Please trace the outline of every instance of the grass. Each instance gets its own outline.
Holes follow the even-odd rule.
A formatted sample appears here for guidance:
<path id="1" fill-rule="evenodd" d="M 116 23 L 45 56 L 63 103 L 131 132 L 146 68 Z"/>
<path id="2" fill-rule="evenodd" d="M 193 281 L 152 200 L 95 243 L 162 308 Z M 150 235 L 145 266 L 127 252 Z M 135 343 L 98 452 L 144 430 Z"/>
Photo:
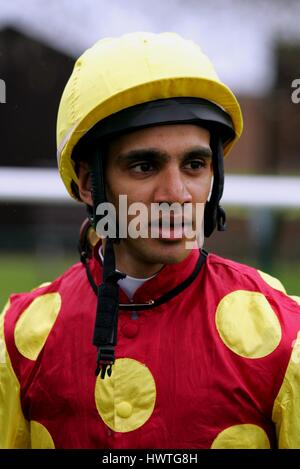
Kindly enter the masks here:
<path id="1" fill-rule="evenodd" d="M 24 254 L 20 255 L 4 255 L 0 256 L 0 310 L 4 306 L 9 295 L 14 292 L 29 291 L 44 282 L 53 280 L 74 263 L 78 261 L 78 257 L 65 257 L 35 256 L 31 254 Z M 274 266 L 273 272 L 267 272 L 280 279 L 289 294 L 300 296 L 300 264 L 284 263 L 280 262 Z"/>
<path id="2" fill-rule="evenodd" d="M 68 269 L 73 263 L 78 261 L 78 258 L 74 257 L 61 258 L 61 257 L 38 256 L 24 254 L 20 255 L 0 255 L 0 308 L 3 307 L 11 293 L 17 293 L 31 290 L 44 282 L 51 281 Z"/>
<path id="3" fill-rule="evenodd" d="M 288 294 L 293 295 L 300 296 L 300 266 L 298 262 L 298 265 L 292 264 L 293 265 L 284 264 L 283 266 L 279 266 L 275 267 L 273 275 L 280 279 L 285 287 Z"/>

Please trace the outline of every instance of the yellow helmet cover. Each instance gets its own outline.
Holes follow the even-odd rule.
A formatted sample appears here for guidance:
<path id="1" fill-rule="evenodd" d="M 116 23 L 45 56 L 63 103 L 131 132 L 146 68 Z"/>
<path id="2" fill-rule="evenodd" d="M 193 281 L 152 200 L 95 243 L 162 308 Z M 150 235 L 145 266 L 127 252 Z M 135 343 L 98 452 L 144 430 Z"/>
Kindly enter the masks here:
<path id="1" fill-rule="evenodd" d="M 158 34 L 138 32 L 124 35 L 118 38 L 107 38 L 99 41 L 79 57 L 75 64 L 73 72 L 64 90 L 59 107 L 57 126 L 57 155 L 60 174 L 67 189 L 71 196 L 76 198 L 71 187 L 72 181 L 78 182 L 72 158 L 73 149 L 77 143 L 96 123 L 109 116 L 124 109 L 140 104 L 160 99 L 183 97 L 202 98 L 217 104 L 231 117 L 235 132 L 235 138 L 224 145 L 225 156 L 241 134 L 243 124 L 241 110 L 236 98 L 229 88 L 220 81 L 211 63 L 197 44 L 174 33 L 162 33 Z"/>

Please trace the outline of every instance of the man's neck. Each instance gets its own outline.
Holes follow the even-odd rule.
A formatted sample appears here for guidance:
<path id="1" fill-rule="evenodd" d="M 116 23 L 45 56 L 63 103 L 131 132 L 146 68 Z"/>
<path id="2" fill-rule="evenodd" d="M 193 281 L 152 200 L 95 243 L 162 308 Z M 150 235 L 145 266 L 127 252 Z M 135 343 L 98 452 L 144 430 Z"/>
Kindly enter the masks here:
<path id="1" fill-rule="evenodd" d="M 144 278 L 148 278 L 154 275 L 159 272 L 162 268 L 164 264 L 158 263 L 149 263 L 137 258 L 131 254 L 129 250 L 124 249 L 124 247 L 120 244 L 115 244 L 114 248 L 116 259 L 116 269 L 127 274 L 128 276 L 141 279 Z M 105 252 L 105 241 L 103 241 L 103 252 Z"/>
<path id="2" fill-rule="evenodd" d="M 146 278 L 150 277 L 154 275 L 162 269 L 163 264 L 157 263 L 158 264 L 148 263 L 144 262 L 131 256 L 129 252 L 124 250 L 119 250 L 117 245 L 116 252 L 116 263 L 117 269 L 122 272 L 126 272 L 126 274 L 132 277 L 139 278 Z"/>

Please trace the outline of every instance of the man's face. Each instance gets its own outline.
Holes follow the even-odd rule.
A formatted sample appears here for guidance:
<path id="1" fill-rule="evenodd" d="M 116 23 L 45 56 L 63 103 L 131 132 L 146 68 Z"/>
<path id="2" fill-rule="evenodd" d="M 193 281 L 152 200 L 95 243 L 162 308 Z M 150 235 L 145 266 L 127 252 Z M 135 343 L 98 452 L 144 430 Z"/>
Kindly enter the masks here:
<path id="1" fill-rule="evenodd" d="M 183 207 L 188 204 L 206 203 L 211 186 L 212 172 L 212 164 L 210 143 L 210 135 L 207 130 L 195 125 L 183 124 L 180 125 L 167 125 L 151 127 L 117 137 L 109 144 L 108 148 L 105 173 L 106 187 L 108 201 L 113 203 L 119 219 L 119 195 L 127 195 L 128 208 L 134 202 L 142 203 L 147 207 L 150 221 L 151 204 L 160 204 L 164 202 L 170 205 L 176 203 Z M 117 247 L 117 257 L 125 259 L 130 263 L 130 259 L 136 264 L 154 266 L 158 267 L 164 264 L 180 262 L 188 255 L 190 250 L 186 243 L 187 239 L 182 231 L 173 229 L 171 219 L 171 227 L 167 238 L 163 237 L 166 233 L 158 229 L 158 237 L 153 238 L 149 237 L 133 239 L 129 237 L 123 239 Z M 195 228 L 196 210 L 192 212 L 192 223 Z M 137 215 L 128 215 L 128 225 L 133 218 Z M 149 236 L 151 235 L 149 226 Z"/>

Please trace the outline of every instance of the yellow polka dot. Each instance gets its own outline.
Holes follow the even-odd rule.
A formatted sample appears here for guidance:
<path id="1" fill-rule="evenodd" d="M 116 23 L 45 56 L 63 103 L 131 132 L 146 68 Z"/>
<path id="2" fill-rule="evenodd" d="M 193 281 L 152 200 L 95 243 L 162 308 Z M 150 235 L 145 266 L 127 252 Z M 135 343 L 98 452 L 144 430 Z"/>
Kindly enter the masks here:
<path id="1" fill-rule="evenodd" d="M 267 435 L 265 431 L 260 427 L 256 425 L 252 424 L 241 424 L 239 425 L 235 425 L 227 428 L 218 434 L 214 440 L 211 446 L 212 449 L 270 449 L 270 443 Z"/>
<path id="2" fill-rule="evenodd" d="M 292 348 L 291 361 L 293 361 L 295 363 L 300 364 L 300 337 L 299 339 L 300 334 L 298 332 L 298 338 L 293 341 L 292 344 L 293 350 Z"/>
<path id="3" fill-rule="evenodd" d="M 54 324 L 61 307 L 61 299 L 60 294 L 56 292 L 43 295 L 36 298 L 31 303 L 23 312 L 17 322 L 14 335 L 15 339 L 15 343 L 18 350 L 23 356 L 32 360 L 36 359 L 44 345 L 51 330 Z"/>
<path id="4" fill-rule="evenodd" d="M 291 295 L 290 297 L 296 302 L 300 305 L 300 297 L 298 296 Z"/>
<path id="5" fill-rule="evenodd" d="M 300 402 L 300 395 L 299 391 L 300 387 L 300 331 L 298 331 L 297 337 L 291 345 L 293 346 L 292 353 L 287 367 L 285 371 L 285 375 L 281 387 L 275 400 L 272 415 L 272 419 L 275 424 L 278 444 L 278 448 L 295 449 L 300 449 L 300 420 L 299 416 Z"/>
<path id="6" fill-rule="evenodd" d="M 8 300 L 5 305 L 2 312 L 0 312 L 1 315 L 4 316 L 6 312 L 9 308 L 10 306 L 10 300 Z"/>
<path id="7" fill-rule="evenodd" d="M 273 352 L 278 345 L 281 339 L 281 329 L 279 321 L 275 313 L 264 295 L 258 292 L 254 292 L 240 290 L 227 294 L 220 302 L 216 311 L 216 326 L 222 340 L 227 347 L 238 355 L 248 358 L 261 358 Z"/>
<path id="8" fill-rule="evenodd" d="M 97 378 L 95 390 L 95 400 L 97 409 L 101 417 L 108 427 L 117 432 L 127 432 L 132 431 L 142 426 L 150 417 L 154 408 L 156 397 L 156 388 L 154 379 L 149 369 L 143 364 L 135 360 L 128 358 L 116 359 L 113 369 L 111 377 L 106 376 L 105 379 Z"/>
<path id="9" fill-rule="evenodd" d="M 258 271 L 258 272 L 265 282 L 270 286 L 275 289 L 280 291 L 284 293 L 286 293 L 286 291 L 284 287 L 280 281 L 276 278 L 266 273 L 259 270 Z"/>
<path id="10" fill-rule="evenodd" d="M 9 299 L 7 303 L 6 303 L 2 312 L 0 315 L 0 365 L 5 365 L 7 360 L 6 359 L 7 353 L 6 349 L 6 345 L 4 337 L 4 317 L 7 310 L 8 310 L 10 306 L 10 302 Z"/>
<path id="11" fill-rule="evenodd" d="M 2 365 L 6 363 L 6 354 L 7 354 L 6 350 L 6 346 L 4 336 L 4 317 L 10 306 L 10 300 L 8 300 L 4 307 L 3 311 L 0 314 L 0 366 L 2 363 Z"/>
<path id="12" fill-rule="evenodd" d="M 0 338 L 0 366 L 2 363 L 2 365 L 6 363 L 6 347 L 4 339 L 1 336 Z"/>
<path id="13" fill-rule="evenodd" d="M 44 425 L 36 421 L 30 421 L 31 448 L 34 449 L 55 449 L 55 446 L 52 438 L 49 432 Z"/>
<path id="14" fill-rule="evenodd" d="M 31 291 L 37 290 L 37 289 L 45 287 L 50 285 L 52 283 L 50 282 L 44 282 L 39 285 L 33 288 Z"/>
<path id="15" fill-rule="evenodd" d="M 122 402 L 116 406 L 116 411 L 117 413 L 120 417 L 127 418 L 131 416 L 133 411 L 132 406 L 130 403 L 126 402 Z"/>

